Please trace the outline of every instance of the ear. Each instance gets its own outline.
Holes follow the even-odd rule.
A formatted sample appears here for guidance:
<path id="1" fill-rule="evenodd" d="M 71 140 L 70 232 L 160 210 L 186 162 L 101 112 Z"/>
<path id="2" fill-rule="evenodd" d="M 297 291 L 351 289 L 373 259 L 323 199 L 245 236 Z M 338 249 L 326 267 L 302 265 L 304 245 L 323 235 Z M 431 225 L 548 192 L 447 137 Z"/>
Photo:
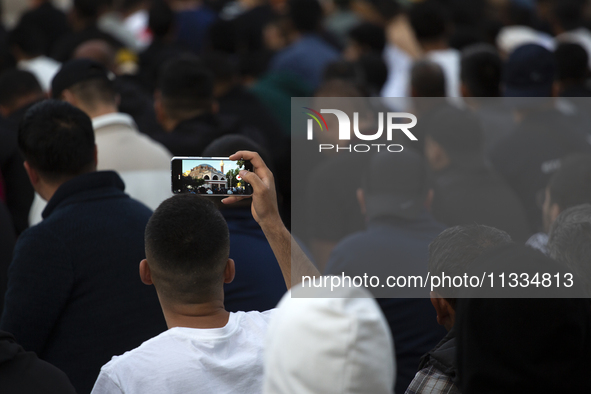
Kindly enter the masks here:
<path id="1" fill-rule="evenodd" d="M 434 191 L 433 189 L 429 189 L 427 193 L 426 199 L 425 202 L 425 207 L 429 213 L 431 210 L 431 209 L 434 197 Z"/>
<path id="2" fill-rule="evenodd" d="M 361 213 L 364 215 L 366 214 L 366 210 L 365 197 L 363 189 L 359 188 L 358 188 L 356 192 L 357 199 L 359 204 Z"/>
<path id="3" fill-rule="evenodd" d="M 470 92 L 465 83 L 461 82 L 460 86 L 460 90 L 462 97 L 471 97 L 471 96 Z"/>
<path id="4" fill-rule="evenodd" d="M 448 302 L 444 298 L 440 297 L 437 293 L 432 291 L 430 294 L 431 295 L 430 299 L 432 304 L 436 311 L 437 315 L 437 322 L 448 330 L 449 330 L 453 327 L 455 319 L 455 312 Z"/>
<path id="5" fill-rule="evenodd" d="M 212 105 L 211 110 L 213 114 L 217 114 L 219 111 L 219 103 L 215 99 L 212 103 Z"/>
<path id="6" fill-rule="evenodd" d="M 560 82 L 556 81 L 555 81 L 552 86 L 552 97 L 560 97 L 560 94 L 562 90 L 562 85 Z"/>
<path id="7" fill-rule="evenodd" d="M 166 123 L 167 119 L 166 113 L 163 106 L 162 101 L 162 96 L 160 91 L 157 89 L 154 93 L 154 104 L 153 104 L 157 122 L 162 125 Z"/>
<path id="8" fill-rule="evenodd" d="M 25 169 L 31 183 L 34 188 L 35 188 L 35 186 L 39 184 L 40 180 L 40 178 L 38 172 L 33 168 L 30 165 L 26 160 L 24 164 Z"/>
<path id="9" fill-rule="evenodd" d="M 78 107 L 78 101 L 76 97 L 69 89 L 65 89 L 62 93 L 61 95 L 61 99 L 71 104 L 76 107 Z"/>
<path id="10" fill-rule="evenodd" d="M 7 118 L 10 114 L 10 109 L 8 107 L 0 105 L 0 115 L 5 118 Z"/>
<path id="11" fill-rule="evenodd" d="M 98 149 L 96 144 L 95 143 L 94 152 L 94 165 L 95 171 L 98 165 Z"/>
<path id="12" fill-rule="evenodd" d="M 141 280 L 144 284 L 149 285 L 153 285 L 153 282 L 151 276 L 151 272 L 148 263 L 146 259 L 144 259 L 140 262 L 139 267 L 139 271 Z"/>
<path id="13" fill-rule="evenodd" d="M 224 272 L 224 283 L 230 283 L 234 280 L 235 274 L 235 263 L 233 259 L 228 259 Z"/>
<path id="14" fill-rule="evenodd" d="M 428 163 L 431 169 L 435 171 L 439 171 L 446 168 L 450 163 L 449 158 L 447 154 L 440 144 L 438 143 L 429 136 L 426 136 L 425 140 L 424 153 Z"/>
<path id="15" fill-rule="evenodd" d="M 119 107 L 121 102 L 121 98 L 120 94 L 116 94 L 115 99 L 115 104 L 118 109 Z"/>
<path id="16" fill-rule="evenodd" d="M 553 203 L 550 205 L 549 216 L 550 214 L 551 223 L 553 223 L 559 215 L 561 212 L 561 210 L 558 204 L 557 203 Z"/>

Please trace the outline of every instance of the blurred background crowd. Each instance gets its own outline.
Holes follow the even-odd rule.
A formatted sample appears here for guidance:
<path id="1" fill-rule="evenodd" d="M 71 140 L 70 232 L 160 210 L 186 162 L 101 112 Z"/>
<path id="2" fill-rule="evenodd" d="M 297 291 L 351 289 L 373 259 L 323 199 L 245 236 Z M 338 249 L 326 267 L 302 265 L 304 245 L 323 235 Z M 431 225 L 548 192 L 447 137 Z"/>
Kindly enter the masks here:
<path id="1" fill-rule="evenodd" d="M 17 143 L 18 128 L 28 109 L 47 98 L 65 101 L 82 110 L 92 121 L 98 152 L 98 170 L 116 170 L 125 183 L 125 192 L 154 210 L 170 193 L 170 158 L 174 156 L 228 156 L 241 148 L 259 152 L 275 176 L 281 214 L 289 229 L 292 212 L 303 212 L 299 236 L 321 273 L 347 272 L 348 262 L 404 252 L 409 266 L 415 261 L 426 271 L 427 245 L 446 227 L 479 223 L 507 232 L 513 240 L 548 253 L 549 232 L 562 211 L 591 202 L 591 103 L 584 98 L 591 97 L 591 2 L 584 0 L 78 0 L 69 1 L 31 0 L 20 2 L 5 0 L 0 40 L 0 302 L 8 285 L 7 273 L 16 240 L 26 229 L 42 220 L 46 203 L 30 184 Z M 341 98 L 374 98 L 385 111 L 407 111 L 418 115 L 417 143 L 403 143 L 409 154 L 375 163 L 372 155 L 322 153 L 292 169 L 292 97 Z M 245 204 L 237 209 L 221 209 L 230 229 L 233 258 L 246 262 L 234 282 L 225 286 L 227 310 L 266 310 L 275 306 L 286 290 L 273 253 Z M 428 300 L 380 302 L 394 336 L 398 368 L 396 392 L 405 392 L 416 372 L 420 356 L 430 350 L 444 335 Z M 372 203 L 372 194 L 402 195 L 410 190 L 423 209 L 413 212 Z M 348 249 L 350 245 L 380 239 L 387 250 Z M 582 244 L 591 240 L 582 235 L 583 240 L 570 248 L 578 254 L 564 259 L 589 259 Z M 408 174 L 420 179 L 426 173 L 424 183 L 412 186 Z M 383 216 L 399 220 L 383 228 Z M 362 231 L 361 239 L 347 238 Z M 400 181 L 382 182 L 387 176 Z"/>

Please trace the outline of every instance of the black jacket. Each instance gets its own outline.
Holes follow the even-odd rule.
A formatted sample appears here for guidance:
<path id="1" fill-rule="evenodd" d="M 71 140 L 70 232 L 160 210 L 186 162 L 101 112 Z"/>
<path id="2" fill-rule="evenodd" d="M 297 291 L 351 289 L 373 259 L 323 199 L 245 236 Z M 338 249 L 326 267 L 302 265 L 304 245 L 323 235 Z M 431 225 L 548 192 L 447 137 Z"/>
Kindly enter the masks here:
<path id="1" fill-rule="evenodd" d="M 65 374 L 57 368 L 46 362 L 38 359 L 35 353 L 25 351 L 21 346 L 17 344 L 13 336 L 7 332 L 0 331 L 0 386 L 2 394 L 75 394 L 76 392 Z"/>
<path id="2" fill-rule="evenodd" d="M 87 173 L 70 180 L 60 186 L 48 203 L 43 213 L 44 221 L 26 230 L 18 240 L 9 272 L 4 314 L 0 322 L 1 329 L 12 333 L 24 349 L 37 352 L 38 356 L 64 371 L 80 394 L 90 392 L 102 366 L 115 355 L 120 355 L 164 331 L 166 327 L 155 289 L 142 283 L 138 271 L 139 262 L 145 257 L 144 244 L 144 229 L 152 212 L 145 206 L 125 195 L 123 182 L 114 171 Z"/>

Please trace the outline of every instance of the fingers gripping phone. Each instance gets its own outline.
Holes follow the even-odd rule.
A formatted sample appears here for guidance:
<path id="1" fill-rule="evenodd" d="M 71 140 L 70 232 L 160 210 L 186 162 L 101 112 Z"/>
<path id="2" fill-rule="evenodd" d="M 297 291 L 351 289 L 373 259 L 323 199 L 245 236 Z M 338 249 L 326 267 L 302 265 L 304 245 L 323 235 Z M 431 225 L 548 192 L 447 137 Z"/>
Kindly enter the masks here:
<path id="1" fill-rule="evenodd" d="M 248 196 L 252 195 L 252 187 L 240 177 L 239 171 L 243 170 L 252 171 L 253 169 L 252 164 L 246 160 L 231 160 L 227 157 L 173 157 L 171 163 L 171 176 L 172 192 L 176 194 L 181 193 L 190 193 L 205 196 Z"/>

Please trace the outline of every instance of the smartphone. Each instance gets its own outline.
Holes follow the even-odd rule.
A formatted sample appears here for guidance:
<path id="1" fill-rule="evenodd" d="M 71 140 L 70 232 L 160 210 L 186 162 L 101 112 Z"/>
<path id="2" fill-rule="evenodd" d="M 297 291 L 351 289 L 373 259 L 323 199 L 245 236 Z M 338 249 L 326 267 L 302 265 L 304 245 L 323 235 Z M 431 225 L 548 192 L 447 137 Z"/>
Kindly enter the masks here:
<path id="1" fill-rule="evenodd" d="M 223 196 L 225 197 L 234 195 L 243 196 L 248 196 L 252 195 L 252 187 L 241 178 L 239 174 L 241 170 L 253 171 L 252 163 L 246 160 L 231 161 L 228 157 L 173 157 L 171 163 L 171 178 L 172 192 L 176 194 L 181 193 L 190 193 L 205 196 Z"/>

